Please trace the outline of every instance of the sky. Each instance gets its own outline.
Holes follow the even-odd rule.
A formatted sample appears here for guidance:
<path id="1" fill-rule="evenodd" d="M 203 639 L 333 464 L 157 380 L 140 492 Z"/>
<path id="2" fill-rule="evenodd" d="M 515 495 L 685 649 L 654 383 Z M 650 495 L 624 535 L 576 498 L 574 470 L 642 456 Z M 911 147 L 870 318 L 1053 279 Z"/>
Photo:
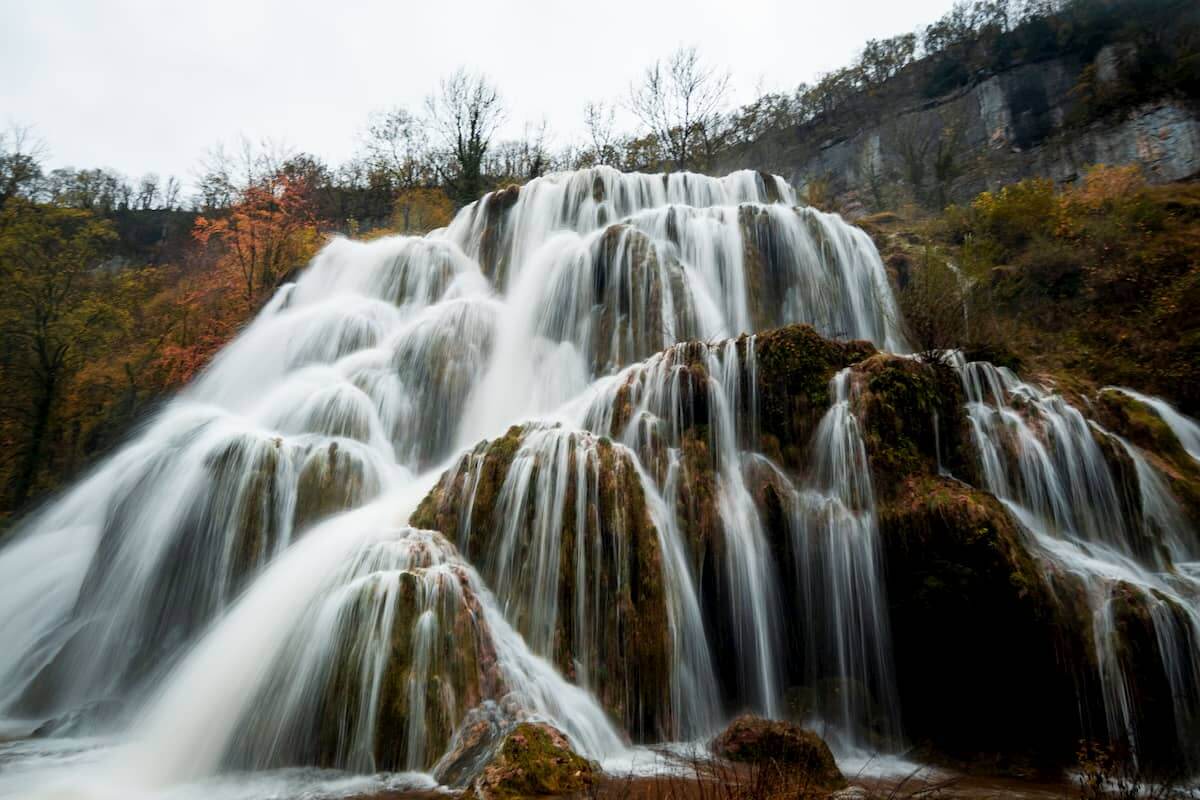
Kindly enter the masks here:
<path id="1" fill-rule="evenodd" d="M 680 46 L 696 46 L 707 61 L 732 72 L 732 103 L 749 102 L 759 89 L 786 90 L 850 62 L 867 40 L 912 31 L 938 18 L 952 0 L 602 0 L 433 0 L 417 3 L 401 0 L 0 0 L 0 125 L 30 126 L 47 147 L 49 166 L 106 167 L 134 177 L 150 172 L 193 180 L 203 155 L 217 143 L 269 139 L 336 164 L 354 155 L 369 113 L 399 105 L 418 111 L 441 77 L 460 66 L 485 72 L 500 89 L 508 110 L 505 135 L 518 135 L 526 122 L 546 120 L 556 147 L 582 134 L 582 107 L 589 100 L 620 101 L 647 65 Z"/>

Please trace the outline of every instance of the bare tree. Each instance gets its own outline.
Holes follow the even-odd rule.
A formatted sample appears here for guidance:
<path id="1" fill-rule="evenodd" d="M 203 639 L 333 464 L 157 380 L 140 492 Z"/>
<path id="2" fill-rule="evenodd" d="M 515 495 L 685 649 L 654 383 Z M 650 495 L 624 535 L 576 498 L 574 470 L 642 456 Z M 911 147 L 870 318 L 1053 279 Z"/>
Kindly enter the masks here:
<path id="1" fill-rule="evenodd" d="M 524 182 L 540 176 L 556 168 L 562 162 L 561 157 L 552 153 L 549 144 L 548 122 L 544 119 L 536 124 L 526 123 L 521 138 L 499 142 L 491 148 L 490 154 L 485 162 L 485 172 L 493 181 Z"/>
<path id="2" fill-rule="evenodd" d="M 429 178 L 428 137 L 425 124 L 417 117 L 404 108 L 398 107 L 374 114 L 370 118 L 364 136 L 364 145 L 368 162 L 371 167 L 384 173 L 398 190 L 410 189 L 420 185 Z"/>
<path id="3" fill-rule="evenodd" d="M 951 265 L 935 256 L 927 248 L 919 264 L 914 264 L 905 286 L 901 288 L 898 297 L 906 335 L 917 353 L 926 361 L 935 362 L 942 359 L 946 351 L 965 346 L 967 335 L 967 287 L 962 277 Z"/>
<path id="4" fill-rule="evenodd" d="M 591 145 L 591 163 L 595 165 L 613 165 L 617 160 L 617 153 L 614 145 L 615 137 L 615 107 L 602 101 L 597 103 L 589 102 L 584 106 L 584 119 Z"/>
<path id="5" fill-rule="evenodd" d="M 646 69 L 641 84 L 630 87 L 629 108 L 654 135 L 670 160 L 681 170 L 695 164 L 697 147 L 703 147 L 710 157 L 728 92 L 730 75 L 704 63 L 695 46 L 676 50 L 664 64 L 659 60 Z"/>
<path id="6" fill-rule="evenodd" d="M 471 73 L 461 68 L 441 81 L 438 92 L 428 97 L 426 103 L 429 117 L 446 150 L 446 158 L 437 168 L 457 206 L 465 205 L 476 199 L 484 190 L 483 163 L 493 136 L 504 117 L 504 108 L 498 91 L 483 75 Z"/>
<path id="7" fill-rule="evenodd" d="M 174 210 L 178 205 L 182 186 L 176 176 L 169 176 L 162 190 L 162 207 L 168 210 Z"/>
<path id="8" fill-rule="evenodd" d="M 136 199 L 137 207 L 142 210 L 153 209 L 160 198 L 159 177 L 154 173 L 146 173 L 139 181 L 136 191 Z"/>
<path id="9" fill-rule="evenodd" d="M 273 181 L 289 161 L 297 155 L 295 149 L 280 140 L 268 138 L 255 142 L 243 136 L 239 138 L 234 147 L 230 148 L 223 143 L 219 143 L 210 149 L 200 163 L 198 174 L 199 195 L 197 203 L 201 209 L 214 209 L 227 208 L 235 203 L 247 189 Z"/>

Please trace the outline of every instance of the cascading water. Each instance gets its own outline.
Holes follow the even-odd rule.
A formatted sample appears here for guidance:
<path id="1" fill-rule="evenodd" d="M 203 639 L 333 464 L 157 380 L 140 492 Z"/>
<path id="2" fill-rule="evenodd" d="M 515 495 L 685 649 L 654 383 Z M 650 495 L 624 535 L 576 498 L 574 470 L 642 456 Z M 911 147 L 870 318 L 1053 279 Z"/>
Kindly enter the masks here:
<path id="1" fill-rule="evenodd" d="M 804 651 L 807 684 L 816 685 L 823 679 L 856 681 L 867 691 L 841 691 L 832 699 L 817 697 L 814 710 L 818 720 L 831 724 L 830 733 L 845 750 L 861 743 L 872 703 L 883 709 L 883 737 L 894 738 L 900 734 L 895 722 L 899 716 L 890 658 L 890 641 L 873 489 L 865 445 L 852 407 L 853 377 L 848 368 L 836 374 L 829 388 L 833 403 L 820 422 L 812 448 L 814 462 L 808 485 L 795 489 L 783 474 L 778 475 L 789 501 L 789 523 L 798 606 L 809 613 Z"/>
<path id="2" fill-rule="evenodd" d="M 1092 640 L 1108 734 L 1112 741 L 1126 743 L 1136 759 L 1139 743 L 1154 732 L 1141 730 L 1130 686 L 1136 677 L 1120 632 L 1123 614 L 1145 613 L 1153 630 L 1152 652 L 1138 654 L 1159 664 L 1170 686 L 1177 746 L 1184 759 L 1196 759 L 1194 728 L 1200 718 L 1200 575 L 1192 566 L 1200 555 L 1200 543 L 1157 471 L 1137 447 L 1087 418 L 1060 395 L 1020 380 L 1007 369 L 959 358 L 955 363 L 963 378 L 972 433 L 979 454 L 984 485 L 1005 503 L 1031 539 L 1035 553 L 1076 581 L 1091 620 Z M 1158 400 L 1153 407 L 1183 433 L 1196 424 Z M 1114 458 L 1105 455 L 1106 442 L 1134 466 L 1131 474 L 1123 477 Z M 1122 388 L 1123 393 L 1143 403 L 1146 396 Z"/>
<path id="3" fill-rule="evenodd" d="M 5 730 L 24 735 L 49 718 L 59 735 L 101 734 L 105 744 L 81 782 L 152 791 L 234 769 L 429 770 L 469 718 L 535 716 L 559 726 L 584 756 L 607 757 L 631 742 L 704 738 L 742 708 L 783 716 L 789 686 L 838 685 L 804 708 L 844 751 L 900 735 L 874 494 L 851 372 L 836 374 L 800 467 L 786 469 L 761 453 L 758 330 L 804 321 L 827 337 L 868 340 L 883 350 L 905 350 L 885 269 L 868 236 L 831 215 L 795 206 L 795 192 L 781 179 L 750 171 L 716 179 L 692 174 L 628 175 L 601 168 L 546 177 L 490 194 L 427 237 L 331 242 L 137 439 L 20 527 L 0 556 L 0 707 Z M 1026 524 L 1044 551 L 1102 587 L 1121 581 L 1152 603 L 1162 651 L 1181 699 L 1197 688 L 1194 579 L 1167 569 L 1194 554 L 1194 542 L 1156 470 L 1130 443 L 1113 438 L 1137 474 L 1141 532 L 1105 524 L 1128 506 L 1080 415 L 1004 373 L 961 364 L 987 484 Z M 0 792 L 80 787 L 50 768 L 0 780 Z M 1103 674 L 1114 726 L 1128 723 L 1120 658 Z M 763 485 L 783 499 L 787 542 L 774 540 L 764 518 Z M 1028 398 L 1046 424 L 1036 434 L 1008 402 L 1015 393 Z M 1097 650 L 1107 659 L 1104 607 L 1096 602 Z"/>

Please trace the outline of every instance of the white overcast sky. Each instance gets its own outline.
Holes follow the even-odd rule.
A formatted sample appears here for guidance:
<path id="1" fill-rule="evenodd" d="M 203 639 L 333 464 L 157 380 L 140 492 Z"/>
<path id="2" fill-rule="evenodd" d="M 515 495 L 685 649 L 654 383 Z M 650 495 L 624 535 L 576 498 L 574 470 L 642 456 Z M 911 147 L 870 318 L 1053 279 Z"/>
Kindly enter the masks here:
<path id="1" fill-rule="evenodd" d="M 441 76 L 461 65 L 486 72 L 500 88 L 509 110 L 508 133 L 519 132 L 524 122 L 547 118 L 556 146 L 582 131 L 581 108 L 588 99 L 619 99 L 645 66 L 680 45 L 697 45 L 708 60 L 733 72 L 733 101 L 751 100 L 757 87 L 785 89 L 849 62 L 866 40 L 911 31 L 943 14 L 952 0 L 585 0 L 436 0 L 376 2 L 341 0 L 0 0 L 0 124 L 31 125 L 48 146 L 51 166 L 110 167 L 133 177 L 149 171 L 190 180 L 202 155 L 216 143 L 268 137 L 336 164 L 350 156 L 369 112 L 398 104 L 417 109 Z"/>

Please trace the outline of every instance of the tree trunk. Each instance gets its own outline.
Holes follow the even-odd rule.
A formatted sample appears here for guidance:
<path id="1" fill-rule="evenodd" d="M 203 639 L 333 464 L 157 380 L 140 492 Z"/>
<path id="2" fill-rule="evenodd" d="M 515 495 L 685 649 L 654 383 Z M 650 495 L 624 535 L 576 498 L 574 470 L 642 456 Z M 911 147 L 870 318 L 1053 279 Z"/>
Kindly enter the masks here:
<path id="1" fill-rule="evenodd" d="M 19 508 L 29 499 L 42 461 L 45 441 L 56 391 L 57 376 L 54 372 L 44 378 L 42 389 L 35 402 L 33 421 L 31 426 L 29 442 L 25 450 L 13 490 L 12 507 Z"/>

